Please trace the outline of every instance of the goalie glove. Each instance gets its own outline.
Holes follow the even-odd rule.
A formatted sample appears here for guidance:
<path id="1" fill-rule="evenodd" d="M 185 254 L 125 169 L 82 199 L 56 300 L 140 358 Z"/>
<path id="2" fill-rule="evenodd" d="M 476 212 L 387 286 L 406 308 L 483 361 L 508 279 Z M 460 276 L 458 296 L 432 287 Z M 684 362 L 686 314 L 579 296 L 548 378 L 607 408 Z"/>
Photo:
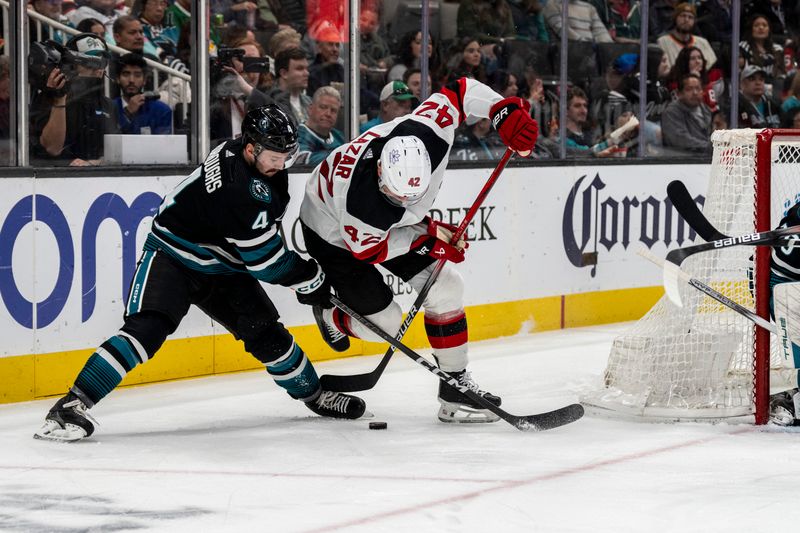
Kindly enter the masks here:
<path id="1" fill-rule="evenodd" d="M 316 268 L 314 275 L 308 280 L 298 283 L 292 286 L 295 291 L 298 302 L 304 305 L 317 306 L 325 308 L 329 308 L 333 306 L 330 300 L 331 294 L 331 287 L 324 273 L 319 265 L 311 259 L 311 262 Z"/>
<path id="2" fill-rule="evenodd" d="M 490 114 L 493 126 L 500 136 L 504 144 L 509 148 L 526 157 L 533 151 L 538 135 L 539 130 L 536 122 L 530 115 L 530 102 L 519 97 L 507 97 L 495 103 L 490 110 Z"/>

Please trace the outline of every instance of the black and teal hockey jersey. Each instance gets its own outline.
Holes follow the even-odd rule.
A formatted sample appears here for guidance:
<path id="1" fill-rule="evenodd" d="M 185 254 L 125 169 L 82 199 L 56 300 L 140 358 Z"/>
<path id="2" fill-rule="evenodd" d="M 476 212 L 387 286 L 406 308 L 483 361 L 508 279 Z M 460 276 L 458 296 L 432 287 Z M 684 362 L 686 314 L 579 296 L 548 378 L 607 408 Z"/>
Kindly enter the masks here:
<path id="1" fill-rule="evenodd" d="M 225 142 L 213 150 L 202 164 L 170 193 L 164 197 L 145 244 L 145 250 L 161 250 L 190 269 L 210 274 L 249 273 L 261 281 L 288 286 L 310 279 L 316 275 L 317 266 L 286 247 L 280 233 L 280 223 L 290 199 L 288 191 L 288 172 L 283 170 L 270 177 L 263 176 L 246 162 L 242 154 L 245 143 L 240 139 Z"/>

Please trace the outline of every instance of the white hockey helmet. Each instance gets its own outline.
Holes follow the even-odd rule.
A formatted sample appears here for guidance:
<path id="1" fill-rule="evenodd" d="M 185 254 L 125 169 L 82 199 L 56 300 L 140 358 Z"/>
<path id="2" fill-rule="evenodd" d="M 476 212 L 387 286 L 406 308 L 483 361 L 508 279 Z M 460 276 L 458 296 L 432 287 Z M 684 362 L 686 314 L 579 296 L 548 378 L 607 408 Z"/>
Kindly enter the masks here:
<path id="1" fill-rule="evenodd" d="M 426 148 L 419 138 L 412 136 L 398 136 L 390 139 L 383 147 L 380 158 L 381 168 L 378 181 L 379 189 L 391 203 L 401 206 L 407 206 L 419 202 L 429 188 L 431 177 L 431 167 L 430 158 Z"/>

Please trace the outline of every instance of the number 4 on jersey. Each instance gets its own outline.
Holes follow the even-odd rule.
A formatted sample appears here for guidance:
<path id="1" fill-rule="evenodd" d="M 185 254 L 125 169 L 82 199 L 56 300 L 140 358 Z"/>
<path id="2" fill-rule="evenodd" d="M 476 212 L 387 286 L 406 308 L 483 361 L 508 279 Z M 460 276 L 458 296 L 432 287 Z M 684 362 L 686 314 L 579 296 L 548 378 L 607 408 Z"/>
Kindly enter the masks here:
<path id="1" fill-rule="evenodd" d="M 269 225 L 269 220 L 267 215 L 267 211 L 262 211 L 258 213 L 257 217 L 252 226 L 252 229 L 266 229 Z"/>

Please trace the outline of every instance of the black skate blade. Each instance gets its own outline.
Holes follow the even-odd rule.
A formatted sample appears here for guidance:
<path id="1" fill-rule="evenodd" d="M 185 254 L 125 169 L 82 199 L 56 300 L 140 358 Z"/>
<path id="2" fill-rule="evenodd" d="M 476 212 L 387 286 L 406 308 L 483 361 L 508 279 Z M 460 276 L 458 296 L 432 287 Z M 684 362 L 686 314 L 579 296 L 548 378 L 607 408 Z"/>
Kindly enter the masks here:
<path id="1" fill-rule="evenodd" d="M 584 408 L 579 404 L 571 404 L 564 407 L 551 411 L 527 416 L 517 417 L 513 424 L 518 429 L 522 431 L 543 431 L 560 427 L 578 420 L 584 416 Z"/>

